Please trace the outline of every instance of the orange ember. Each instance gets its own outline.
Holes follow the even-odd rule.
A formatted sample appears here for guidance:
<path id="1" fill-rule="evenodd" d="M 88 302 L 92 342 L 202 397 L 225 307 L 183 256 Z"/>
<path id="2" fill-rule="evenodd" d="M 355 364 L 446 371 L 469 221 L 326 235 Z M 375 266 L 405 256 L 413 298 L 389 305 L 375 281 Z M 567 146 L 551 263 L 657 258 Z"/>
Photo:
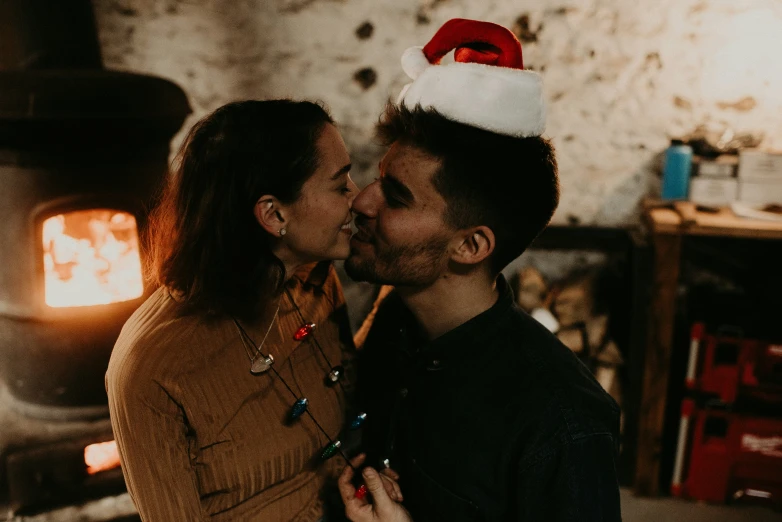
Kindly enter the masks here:
<path id="1" fill-rule="evenodd" d="M 136 219 L 129 213 L 103 209 L 96 209 L 59 214 L 44 220 L 42 233 L 44 254 L 45 286 L 45 303 L 51 307 L 68 307 L 106 304 L 133 299 L 142 296 L 143 286 Z"/>
<path id="2" fill-rule="evenodd" d="M 84 460 L 87 467 L 88 474 L 92 475 L 104 471 L 116 468 L 120 466 L 120 461 L 116 442 L 112 440 L 107 442 L 92 444 L 84 448 Z"/>

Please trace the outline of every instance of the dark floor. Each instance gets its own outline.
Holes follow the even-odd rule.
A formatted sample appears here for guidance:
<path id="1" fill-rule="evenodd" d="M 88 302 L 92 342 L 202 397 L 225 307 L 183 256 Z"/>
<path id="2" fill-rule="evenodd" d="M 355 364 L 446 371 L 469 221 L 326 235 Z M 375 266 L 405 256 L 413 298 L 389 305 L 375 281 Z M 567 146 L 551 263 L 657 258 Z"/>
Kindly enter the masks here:
<path id="1" fill-rule="evenodd" d="M 756 506 L 717 506 L 669 498 L 655 499 L 637 498 L 628 490 L 622 490 L 622 510 L 624 522 L 782 522 L 782 513 Z M 16 522 L 136 522 L 140 520 L 134 513 L 133 506 L 128 494 L 111 497 L 86 504 L 80 507 L 67 507 L 48 513 L 31 517 L 3 518 L 0 513 L 0 519 Z"/>
<path id="2" fill-rule="evenodd" d="M 622 490 L 622 504 L 623 522 L 751 522 L 782 522 L 782 513 L 756 506 L 718 506 L 670 498 L 652 499 L 635 497 L 629 490 Z"/>

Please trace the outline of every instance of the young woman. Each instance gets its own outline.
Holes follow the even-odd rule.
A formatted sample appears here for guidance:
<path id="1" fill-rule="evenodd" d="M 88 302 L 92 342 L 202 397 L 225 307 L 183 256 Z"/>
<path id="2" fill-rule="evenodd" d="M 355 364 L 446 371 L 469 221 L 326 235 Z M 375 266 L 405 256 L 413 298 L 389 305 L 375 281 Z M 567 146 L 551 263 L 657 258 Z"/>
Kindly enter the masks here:
<path id="1" fill-rule="evenodd" d="M 316 521 L 323 515 L 319 494 L 328 475 L 345 463 L 326 459 L 339 451 L 336 443 L 345 423 L 344 373 L 353 348 L 341 286 L 329 261 L 348 257 L 351 219 L 350 205 L 357 191 L 349 176 L 350 159 L 344 143 L 326 110 L 314 103 L 279 100 L 238 102 L 223 106 L 194 126 L 182 147 L 178 166 L 149 222 L 151 265 L 159 289 L 128 319 L 114 349 L 106 377 L 112 423 L 128 488 L 144 521 Z"/>

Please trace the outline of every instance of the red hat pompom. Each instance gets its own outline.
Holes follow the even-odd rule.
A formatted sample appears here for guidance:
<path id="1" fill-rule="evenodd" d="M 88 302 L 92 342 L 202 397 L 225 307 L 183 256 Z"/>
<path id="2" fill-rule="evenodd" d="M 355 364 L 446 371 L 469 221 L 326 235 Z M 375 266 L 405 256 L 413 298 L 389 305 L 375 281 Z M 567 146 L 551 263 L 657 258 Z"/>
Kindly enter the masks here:
<path id="1" fill-rule="evenodd" d="M 452 50 L 455 50 L 455 61 L 465 63 L 478 63 L 518 69 L 523 69 L 523 61 L 521 44 L 514 34 L 509 30 L 501 26 L 489 22 L 460 19 L 452 19 L 445 23 L 423 48 L 423 52 L 430 64 L 439 64 L 441 59 Z"/>

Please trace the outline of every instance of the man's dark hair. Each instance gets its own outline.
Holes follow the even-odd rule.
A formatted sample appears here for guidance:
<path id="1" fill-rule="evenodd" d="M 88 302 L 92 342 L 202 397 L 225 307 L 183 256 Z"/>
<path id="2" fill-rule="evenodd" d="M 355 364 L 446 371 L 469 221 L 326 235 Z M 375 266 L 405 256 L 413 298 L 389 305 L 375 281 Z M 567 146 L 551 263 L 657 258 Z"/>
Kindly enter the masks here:
<path id="1" fill-rule="evenodd" d="M 258 199 L 265 194 L 273 195 L 284 203 L 294 202 L 299 196 L 302 186 L 318 167 L 319 157 L 316 143 L 325 125 L 333 122 L 326 110 L 316 103 L 284 100 L 234 102 L 221 107 L 200 121 L 192 128 L 179 152 L 178 164 L 150 218 L 147 237 L 150 277 L 157 284 L 164 285 L 181 297 L 189 311 L 211 314 L 228 314 L 245 319 L 253 317 L 266 298 L 281 288 L 284 271 L 282 263 L 272 252 L 269 236 L 256 220 L 253 210 Z"/>
<path id="2" fill-rule="evenodd" d="M 536 137 L 518 138 L 494 133 L 450 120 L 434 110 L 388 104 L 377 128 L 379 138 L 387 145 L 397 141 L 415 146 L 439 158 L 442 166 L 431 181 L 447 203 L 445 221 L 456 229 L 482 225 L 489 226 L 495 235 L 496 245 L 491 258 L 491 269 L 495 275 L 522 253 L 548 224 L 559 202 L 559 187 L 555 154 L 552 144 L 546 138 Z"/>

